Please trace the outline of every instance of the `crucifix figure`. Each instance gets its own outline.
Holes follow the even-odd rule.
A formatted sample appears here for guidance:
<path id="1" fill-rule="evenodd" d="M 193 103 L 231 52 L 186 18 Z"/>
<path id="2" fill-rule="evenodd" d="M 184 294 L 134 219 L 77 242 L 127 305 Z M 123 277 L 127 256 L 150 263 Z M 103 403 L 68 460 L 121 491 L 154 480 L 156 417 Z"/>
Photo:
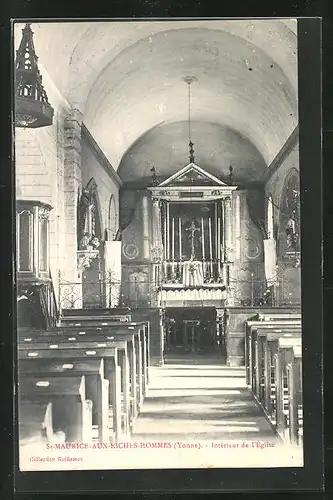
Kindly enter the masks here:
<path id="1" fill-rule="evenodd" d="M 195 232 L 200 231 L 200 229 L 196 227 L 196 226 L 193 220 L 190 226 L 185 230 L 188 231 L 189 231 L 189 237 L 191 241 L 191 260 L 195 259 L 194 258 L 195 251 L 194 248 L 194 242 Z"/>

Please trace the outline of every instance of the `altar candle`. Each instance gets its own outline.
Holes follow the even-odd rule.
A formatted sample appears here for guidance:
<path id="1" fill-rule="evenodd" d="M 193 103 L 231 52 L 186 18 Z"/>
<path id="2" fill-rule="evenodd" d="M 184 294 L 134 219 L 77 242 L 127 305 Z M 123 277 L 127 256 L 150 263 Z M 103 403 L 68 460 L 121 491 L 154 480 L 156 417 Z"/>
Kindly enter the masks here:
<path id="1" fill-rule="evenodd" d="M 221 241 L 221 237 L 220 233 L 221 227 L 221 220 L 222 219 L 218 218 L 217 229 L 217 257 L 219 261 L 220 259 Z"/>
<path id="2" fill-rule="evenodd" d="M 201 221 L 202 233 L 202 251 L 203 261 L 205 261 L 205 246 L 204 229 L 204 219 L 203 216 Z"/>
<path id="3" fill-rule="evenodd" d="M 214 229 L 214 235 L 215 247 L 214 256 L 217 260 L 218 258 L 218 219 L 217 208 L 217 204 L 215 201 L 214 208 Z"/>
<path id="4" fill-rule="evenodd" d="M 209 246 L 210 256 L 210 260 L 212 260 L 212 229 L 211 218 L 208 219 L 209 225 Z"/>
<path id="5" fill-rule="evenodd" d="M 169 235 L 170 227 L 169 216 L 170 218 L 169 209 L 169 202 L 167 202 L 167 216 L 166 220 L 167 232 L 167 259 L 169 262 L 170 258 L 170 239 Z"/>
<path id="6" fill-rule="evenodd" d="M 182 241 L 181 224 L 181 217 L 179 217 L 179 260 L 182 260 Z"/>
<path id="7" fill-rule="evenodd" d="M 175 252 L 175 229 L 174 218 L 172 218 L 172 259 L 174 262 Z"/>
<path id="8" fill-rule="evenodd" d="M 164 218 L 164 259 L 167 260 L 167 216 L 166 211 L 165 209 Z M 165 207 L 166 209 L 166 206 Z"/>

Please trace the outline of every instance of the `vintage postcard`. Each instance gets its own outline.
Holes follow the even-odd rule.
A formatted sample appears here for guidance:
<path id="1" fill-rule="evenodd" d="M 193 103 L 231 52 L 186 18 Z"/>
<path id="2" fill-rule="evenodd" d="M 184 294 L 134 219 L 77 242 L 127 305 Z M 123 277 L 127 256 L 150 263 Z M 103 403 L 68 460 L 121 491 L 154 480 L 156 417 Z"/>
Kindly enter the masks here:
<path id="1" fill-rule="evenodd" d="M 193 20 L 44 21 L 14 22 L 16 231 L 19 470 L 23 471 L 113 469 L 154 469 L 303 467 L 303 404 L 301 270 L 301 220 L 298 115 L 298 19 Z"/>

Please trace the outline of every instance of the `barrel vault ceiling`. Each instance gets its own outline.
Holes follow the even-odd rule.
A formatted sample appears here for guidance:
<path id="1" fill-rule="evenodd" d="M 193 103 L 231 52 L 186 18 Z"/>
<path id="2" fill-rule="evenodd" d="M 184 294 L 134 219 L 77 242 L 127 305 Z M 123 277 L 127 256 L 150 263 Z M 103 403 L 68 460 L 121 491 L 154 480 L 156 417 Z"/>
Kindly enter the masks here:
<path id="1" fill-rule="evenodd" d="M 236 175 L 245 180 L 257 180 L 278 153 L 298 123 L 297 84 L 297 49 L 296 20 L 240 20 L 95 22 L 32 23 L 35 47 L 41 64 L 63 96 L 83 113 L 84 122 L 113 166 L 125 182 L 145 177 L 153 165 L 161 175 L 170 174 L 188 163 L 188 133 L 187 120 L 188 114 L 187 85 L 183 80 L 183 76 L 192 75 L 197 79 L 191 86 L 192 139 L 195 145 L 197 163 L 216 175 L 226 175 L 229 165 L 234 165 Z M 22 25 L 17 24 L 15 31 L 15 48 L 19 45 Z"/>

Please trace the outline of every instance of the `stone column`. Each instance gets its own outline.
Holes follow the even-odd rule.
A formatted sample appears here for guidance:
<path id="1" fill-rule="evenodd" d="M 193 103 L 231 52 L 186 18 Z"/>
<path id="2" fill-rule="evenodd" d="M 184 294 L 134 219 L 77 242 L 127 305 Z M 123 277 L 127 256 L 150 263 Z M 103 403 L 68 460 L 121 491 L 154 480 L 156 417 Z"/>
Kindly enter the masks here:
<path id="1" fill-rule="evenodd" d="M 231 207 L 231 198 L 227 196 L 224 200 L 225 225 L 224 231 L 225 239 L 225 260 L 228 262 L 232 261 L 233 248 L 232 247 L 232 230 Z"/>
<path id="2" fill-rule="evenodd" d="M 161 228 L 161 217 L 160 204 L 160 200 L 156 198 L 153 198 L 152 203 L 152 225 L 153 239 L 152 237 L 153 244 L 153 248 L 159 247 L 157 248 L 163 249 L 163 244 Z"/>
<path id="3" fill-rule="evenodd" d="M 240 196 L 238 192 L 235 197 L 235 215 L 234 219 L 235 229 L 234 235 L 235 235 L 234 241 L 235 247 L 235 260 L 239 261 L 240 259 L 241 261 L 241 228 L 240 207 Z"/>
<path id="4" fill-rule="evenodd" d="M 153 197 L 152 202 L 152 239 L 151 237 L 152 245 L 152 255 L 153 277 L 153 282 L 154 292 L 152 295 L 152 305 L 158 306 L 158 292 L 157 288 L 160 285 L 162 277 L 162 270 L 161 268 L 163 256 L 163 244 L 161 228 L 160 200 Z"/>
<path id="5" fill-rule="evenodd" d="M 227 196 L 224 200 L 224 226 L 225 248 L 224 280 L 227 288 L 227 298 L 226 302 L 228 306 L 232 306 L 234 303 L 234 289 L 235 283 L 232 274 L 232 264 L 234 253 L 233 249 L 232 232 L 232 218 L 231 201 L 231 197 Z"/>
<path id="6" fill-rule="evenodd" d="M 150 244 L 149 223 L 149 216 L 148 199 L 146 194 L 144 194 L 142 200 L 142 216 L 143 244 L 143 258 L 145 259 L 149 259 L 150 257 Z"/>
<path id="7" fill-rule="evenodd" d="M 64 265 L 60 277 L 60 281 L 65 280 L 74 283 L 79 283 L 80 279 L 78 274 L 77 259 L 77 205 L 82 186 L 81 163 L 81 135 L 82 115 L 80 111 L 76 109 L 72 109 L 71 113 L 66 118 L 64 124 L 64 195 L 65 199 L 64 208 L 64 226 L 63 241 L 59 243 L 64 246 Z M 72 301 L 75 299 L 75 307 L 80 307 L 80 301 L 82 301 L 82 288 L 80 284 L 75 287 L 72 283 Z M 63 308 L 65 304 L 60 303 Z M 66 295 L 68 294 L 68 290 L 66 290 Z"/>

